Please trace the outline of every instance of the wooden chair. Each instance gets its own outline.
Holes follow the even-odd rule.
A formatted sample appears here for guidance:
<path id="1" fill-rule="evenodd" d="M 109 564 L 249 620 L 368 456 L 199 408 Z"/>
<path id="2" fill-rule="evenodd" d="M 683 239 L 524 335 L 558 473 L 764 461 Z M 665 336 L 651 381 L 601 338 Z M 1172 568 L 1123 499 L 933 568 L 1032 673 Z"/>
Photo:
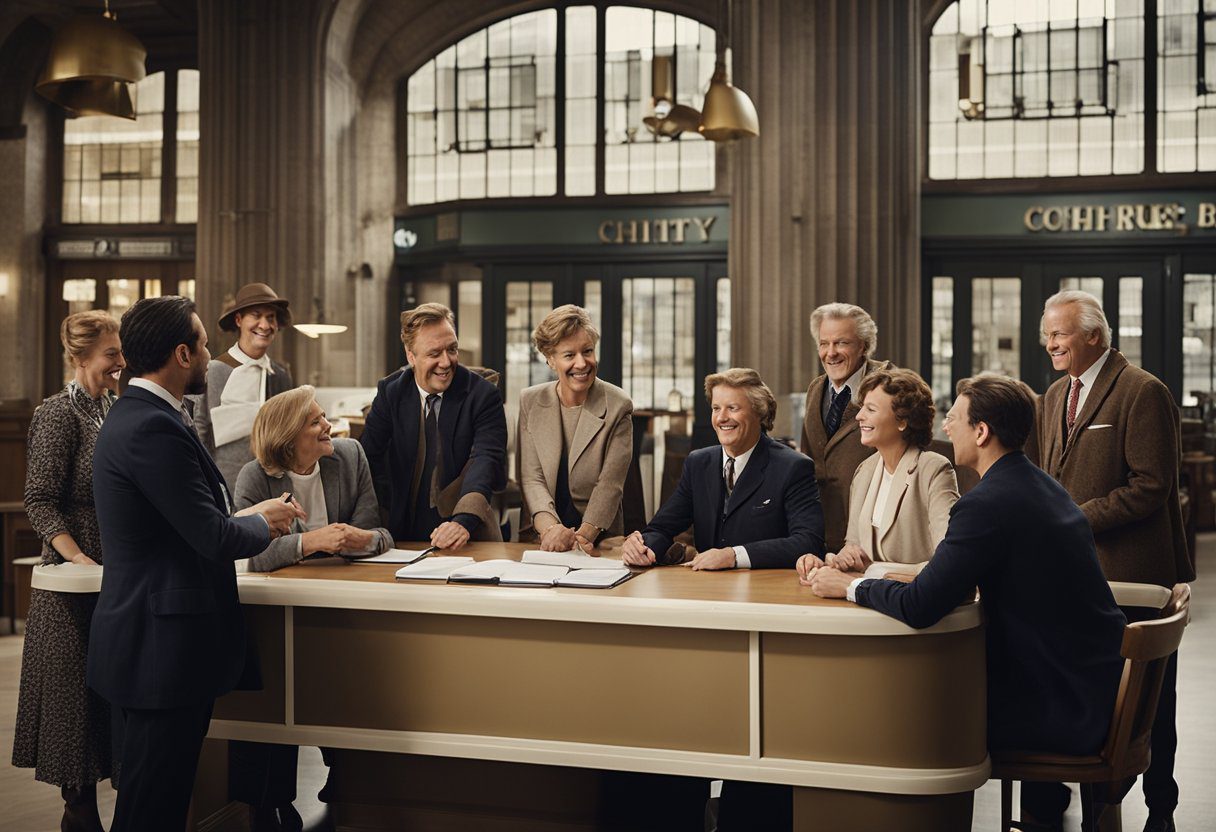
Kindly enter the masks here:
<path id="1" fill-rule="evenodd" d="M 1125 663 L 1115 703 L 1110 730 L 1103 748 L 1095 755 L 1074 756 L 1019 752 L 997 752 L 992 754 L 992 777 L 1001 779 L 1001 831 L 1010 830 L 1013 780 L 1080 783 L 1084 831 L 1097 832 L 1102 812 L 1106 806 L 1119 804 L 1134 783 L 1136 777 L 1147 769 L 1150 757 L 1150 732 L 1155 717 L 1168 657 L 1177 650 L 1189 617 L 1190 586 L 1181 583 L 1174 586 L 1170 598 L 1157 620 L 1133 623 L 1126 626 L 1120 651 Z"/>

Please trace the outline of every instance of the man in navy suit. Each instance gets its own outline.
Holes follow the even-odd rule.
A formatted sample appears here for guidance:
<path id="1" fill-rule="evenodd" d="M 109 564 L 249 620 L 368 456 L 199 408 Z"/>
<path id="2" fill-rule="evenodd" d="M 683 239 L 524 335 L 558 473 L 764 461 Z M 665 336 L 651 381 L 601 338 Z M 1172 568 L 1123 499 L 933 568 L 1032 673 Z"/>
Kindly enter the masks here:
<path id="1" fill-rule="evenodd" d="M 682 564 L 696 570 L 742 568 L 793 568 L 800 554 L 822 554 L 824 546 L 824 522 L 813 461 L 767 436 L 774 423 L 776 400 L 755 370 L 736 368 L 707 376 L 704 389 L 711 406 L 711 421 L 721 445 L 696 450 L 687 457 L 677 489 L 641 533 L 635 531 L 623 544 L 624 561 L 635 566 Z M 683 545 L 673 543 L 675 537 L 693 525 L 696 555 L 686 561 Z"/>
<path id="2" fill-rule="evenodd" d="M 495 385 L 459 365 L 459 348 L 452 311 L 441 304 L 427 303 L 401 314 L 401 337 L 409 365 L 381 381 L 360 438 L 383 501 L 389 504 L 387 527 L 397 540 L 424 541 L 443 549 L 457 550 L 471 538 L 501 541 L 501 530 L 488 501 L 493 492 L 506 487 L 506 422 L 501 395 Z"/>
<path id="3" fill-rule="evenodd" d="M 823 597 L 845 597 L 919 628 L 930 627 L 971 596 L 977 585 L 987 618 L 988 732 L 989 748 L 1081 755 L 1098 752 L 1107 735 L 1123 665 L 1120 649 L 1125 622 L 1101 570 L 1089 522 L 1062 486 L 1028 460 L 1021 450 L 1035 423 L 1034 395 L 1024 383 L 991 374 L 962 380 L 944 426 L 954 448 L 955 463 L 976 469 L 982 480 L 953 506 L 946 535 L 926 567 L 910 582 L 866 579 L 820 566 L 807 578 L 815 593 Z M 1046 817 L 1035 812 L 1037 784 L 1023 784 L 1022 797 L 1024 829 L 1061 829 L 1062 817 Z"/>
<path id="4" fill-rule="evenodd" d="M 184 828 L 199 754 L 215 698 L 234 688 L 244 666 L 245 641 L 233 561 L 259 553 L 300 514 L 297 504 L 274 500 L 252 506 L 244 517 L 233 517 L 223 478 L 194 430 L 182 397 L 206 391 L 207 336 L 191 300 L 174 296 L 140 300 L 122 317 L 121 334 L 132 380 L 126 392 L 113 406 L 98 437 L 94 458 L 94 492 L 105 560 L 104 578 L 93 617 L 87 664 L 88 684 L 123 714 L 122 776 L 112 831 Z"/>

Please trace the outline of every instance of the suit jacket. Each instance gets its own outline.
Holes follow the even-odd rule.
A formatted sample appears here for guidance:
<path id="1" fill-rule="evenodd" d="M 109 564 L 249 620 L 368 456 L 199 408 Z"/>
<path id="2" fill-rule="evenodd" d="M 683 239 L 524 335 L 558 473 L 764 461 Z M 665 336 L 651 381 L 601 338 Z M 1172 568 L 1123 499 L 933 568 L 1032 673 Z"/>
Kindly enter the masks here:
<path id="1" fill-rule="evenodd" d="M 1097 751 L 1107 736 L 1123 663 L 1119 651 L 1126 622 L 1100 569 L 1089 524 L 1063 488 L 1017 451 L 996 460 L 980 482 L 954 505 L 946 535 L 930 561 L 911 584 L 888 580 L 865 581 L 857 587 L 856 601 L 919 628 L 930 626 L 970 597 L 978 584 L 986 618 L 989 748 L 1089 755 Z"/>
<path id="2" fill-rule="evenodd" d="M 580 416 L 571 448 L 567 449 L 569 492 L 575 507 L 582 513 L 584 521 L 615 535 L 623 534 L 622 494 L 625 477 L 632 459 L 632 401 L 622 389 L 597 378 L 589 391 Z M 520 396 L 518 429 L 520 481 L 523 502 L 520 538 L 532 531 L 532 516 L 544 510 L 558 517 L 554 498 L 562 452 L 562 414 L 555 381 L 526 388 Z"/>
<path id="3" fill-rule="evenodd" d="M 233 562 L 263 550 L 271 540 L 266 522 L 259 516 L 231 518 L 221 474 L 197 436 L 165 402 L 148 391 L 131 386 L 113 406 L 101 430 L 94 455 L 93 482 L 106 566 L 92 622 L 87 665 L 88 685 L 116 706 L 146 709 L 174 708 L 206 702 L 234 688 L 243 668 L 245 641 Z"/>
<path id="4" fill-rule="evenodd" d="M 793 568 L 799 556 L 805 553 L 823 554 L 823 519 L 813 461 L 762 433 L 760 438 L 729 499 L 724 501 L 725 485 L 722 474 L 723 447 L 718 445 L 693 451 L 687 458 L 676 490 L 642 533 L 646 544 L 661 564 L 679 563 L 684 557 L 668 554 L 675 537 L 693 525 L 696 550 L 745 545 L 753 568 Z"/>
<path id="5" fill-rule="evenodd" d="M 245 464 L 254 458 L 248 437 L 216 447 L 212 430 L 211 409 L 220 405 L 222 393 L 234 369 L 231 356 L 226 352 L 209 362 L 207 373 L 207 390 L 205 394 L 187 397 L 193 402 L 193 418 L 199 437 L 212 455 L 224 478 L 230 493 L 235 491 L 239 475 Z M 288 369 L 283 365 L 271 360 L 274 373 L 266 378 L 266 399 L 296 387 Z"/>
<path id="6" fill-rule="evenodd" d="M 945 535 L 951 508 L 959 498 L 956 476 L 949 460 L 938 454 L 910 446 L 902 456 L 893 475 L 878 534 L 878 554 L 875 553 L 872 519 L 881 481 L 874 476 L 882 464 L 881 454 L 874 453 L 858 466 L 851 488 L 849 504 L 849 524 L 846 542 L 858 545 L 874 560 L 904 563 L 920 563 L 928 560 Z"/>
<path id="7" fill-rule="evenodd" d="M 1041 399 L 1037 417 L 1042 469 L 1058 480 L 1078 504 L 1093 528 L 1099 559 L 1108 580 L 1153 583 L 1166 587 L 1195 579 L 1194 564 L 1187 550 L 1179 497 L 1180 416 L 1168 388 L 1150 373 L 1129 364 L 1119 352 L 1112 349 L 1066 439 L 1063 428 L 1070 382 L 1067 375 L 1053 383 Z"/>
<path id="8" fill-rule="evenodd" d="M 852 397 L 843 414 L 841 425 L 830 440 L 827 436 L 822 415 L 822 406 L 828 383 L 827 375 L 823 374 L 812 381 L 807 391 L 801 450 L 814 461 L 824 516 L 826 551 L 837 552 L 842 547 L 848 524 L 848 502 L 853 476 L 859 464 L 875 451 L 860 444 L 859 431 L 855 418 L 860 406 L 856 391 L 851 391 Z M 890 362 L 867 359 L 865 374 L 893 367 Z"/>
<path id="9" fill-rule="evenodd" d="M 442 475 L 437 510 L 444 519 L 460 514 L 475 514 L 481 521 L 474 534 L 475 538 L 501 540 L 498 522 L 488 502 L 493 492 L 506 486 L 506 418 L 498 387 L 458 364 L 451 384 L 444 395 L 438 418 L 442 449 Z M 422 406 L 412 367 L 402 368 L 380 381 L 360 439 L 375 480 L 387 487 L 380 500 L 389 504 L 387 527 L 395 539 L 406 539 L 410 525 L 410 512 L 414 503 L 413 476 L 418 454 Z"/>
<path id="10" fill-rule="evenodd" d="M 379 527 L 379 509 L 367 460 L 361 445 L 353 439 L 337 438 L 333 440 L 334 454 L 320 458 L 319 465 L 328 523 L 345 523 L 374 533 L 372 543 L 359 554 L 379 554 L 393 547 L 393 540 L 387 529 Z M 238 510 L 278 496 L 292 488 L 288 475 L 273 476 L 266 473 L 255 459 L 246 464 L 240 474 L 234 499 Z M 250 559 L 249 570 L 266 573 L 301 561 L 301 530 L 276 538 L 263 552 Z"/>

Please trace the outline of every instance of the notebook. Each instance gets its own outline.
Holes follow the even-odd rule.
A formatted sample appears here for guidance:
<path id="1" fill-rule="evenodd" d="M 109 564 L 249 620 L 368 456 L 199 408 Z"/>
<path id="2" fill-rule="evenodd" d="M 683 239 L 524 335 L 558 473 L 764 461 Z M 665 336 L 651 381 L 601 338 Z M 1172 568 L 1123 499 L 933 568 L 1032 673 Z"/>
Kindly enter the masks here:
<path id="1" fill-rule="evenodd" d="M 556 586 L 565 587 L 588 588 L 610 588 L 616 586 L 633 577 L 635 573 L 626 568 L 614 569 L 588 569 L 574 570 L 556 581 Z"/>
<path id="2" fill-rule="evenodd" d="M 409 550 L 392 548 L 378 555 L 360 558 L 352 558 L 351 563 L 374 564 L 408 564 L 416 562 L 431 550 Z"/>
<path id="3" fill-rule="evenodd" d="M 580 552 L 552 552 L 537 550 L 528 550 L 523 553 L 522 559 L 524 563 L 533 564 L 544 564 L 565 566 L 574 570 L 586 569 L 605 570 L 619 570 L 625 567 L 621 560 L 608 558 L 588 556 Z"/>
<path id="4" fill-rule="evenodd" d="M 397 578 L 420 580 L 431 580 L 446 581 L 450 573 L 474 562 L 473 558 L 462 556 L 440 556 L 426 558 L 401 568 L 394 573 Z"/>
<path id="5" fill-rule="evenodd" d="M 551 586 L 569 572 L 567 567 L 550 565 L 522 563 L 506 559 L 497 559 L 474 563 L 457 569 L 450 573 L 448 580 L 454 583 L 480 583 L 516 586 Z"/>

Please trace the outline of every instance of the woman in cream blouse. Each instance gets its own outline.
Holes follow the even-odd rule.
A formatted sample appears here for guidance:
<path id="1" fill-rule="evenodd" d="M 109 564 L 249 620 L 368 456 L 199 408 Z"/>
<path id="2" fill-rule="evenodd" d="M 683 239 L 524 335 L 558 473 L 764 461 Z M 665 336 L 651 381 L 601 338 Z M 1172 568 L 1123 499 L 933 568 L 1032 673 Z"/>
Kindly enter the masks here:
<path id="1" fill-rule="evenodd" d="M 532 386 L 521 393 L 517 434 L 519 443 L 519 479 L 523 498 L 520 541 L 539 541 L 542 549 L 549 551 L 568 551 L 578 546 L 589 553 L 601 537 L 623 534 L 622 488 L 632 456 L 632 401 L 622 389 L 597 378 L 596 346 L 600 335 L 584 308 L 566 304 L 550 312 L 533 331 L 533 344 L 557 375 L 557 381 Z"/>
<path id="2" fill-rule="evenodd" d="M 920 376 L 910 370 L 894 369 L 867 374 L 858 392 L 862 404 L 855 418 L 859 424 L 861 444 L 877 450 L 857 467 L 850 490 L 848 527 L 842 551 L 827 554 L 823 562 L 811 554 L 802 556 L 796 566 L 803 582 L 812 568 L 823 565 L 846 571 L 864 571 L 873 561 L 924 565 L 945 535 L 951 507 L 959 498 L 956 476 L 949 460 L 940 454 L 925 450 L 931 442 L 934 411 L 932 392 Z"/>

